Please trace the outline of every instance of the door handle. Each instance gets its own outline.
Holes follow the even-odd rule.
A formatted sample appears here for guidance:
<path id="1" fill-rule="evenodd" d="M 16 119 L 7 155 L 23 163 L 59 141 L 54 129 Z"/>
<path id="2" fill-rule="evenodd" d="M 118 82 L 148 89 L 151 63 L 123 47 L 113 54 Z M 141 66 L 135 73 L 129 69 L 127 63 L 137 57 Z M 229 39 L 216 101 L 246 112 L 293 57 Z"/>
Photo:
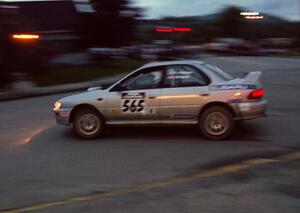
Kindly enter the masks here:
<path id="1" fill-rule="evenodd" d="M 201 93 L 200 96 L 206 97 L 210 95 L 209 93 Z"/>
<path id="2" fill-rule="evenodd" d="M 150 96 L 147 98 L 151 99 L 155 99 L 157 97 L 155 96 Z"/>

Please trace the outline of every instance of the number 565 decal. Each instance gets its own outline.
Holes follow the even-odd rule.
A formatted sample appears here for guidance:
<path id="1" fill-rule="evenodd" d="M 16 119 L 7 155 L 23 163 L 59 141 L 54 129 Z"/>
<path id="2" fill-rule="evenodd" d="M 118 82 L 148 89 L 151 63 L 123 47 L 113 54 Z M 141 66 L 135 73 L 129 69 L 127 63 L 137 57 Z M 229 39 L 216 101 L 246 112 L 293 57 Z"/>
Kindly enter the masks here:
<path id="1" fill-rule="evenodd" d="M 141 99 L 125 99 L 124 101 L 123 99 L 122 106 L 122 112 L 130 112 L 132 113 L 143 112 L 145 107 L 145 100 Z"/>

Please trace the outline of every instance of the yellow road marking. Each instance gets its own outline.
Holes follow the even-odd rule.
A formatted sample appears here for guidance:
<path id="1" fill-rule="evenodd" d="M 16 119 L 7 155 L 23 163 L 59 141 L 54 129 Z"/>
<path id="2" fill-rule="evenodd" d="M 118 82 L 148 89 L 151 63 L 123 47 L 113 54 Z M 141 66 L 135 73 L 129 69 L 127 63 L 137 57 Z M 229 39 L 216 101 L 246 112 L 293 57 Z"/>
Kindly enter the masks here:
<path id="1" fill-rule="evenodd" d="M 300 158 L 300 152 L 296 152 L 294 153 L 293 153 L 281 156 L 277 159 L 281 160 L 285 160 L 288 161 L 295 160 L 299 160 Z"/>
<path id="2" fill-rule="evenodd" d="M 164 187 L 170 185 L 192 181 L 200 178 L 209 177 L 226 174 L 248 169 L 256 165 L 267 164 L 282 161 L 300 160 L 300 152 L 296 152 L 280 156 L 273 159 L 267 158 L 259 158 L 247 160 L 234 164 L 222 166 L 210 169 L 200 171 L 187 175 L 179 176 L 161 180 L 148 182 L 143 183 L 135 186 L 122 188 L 114 190 L 107 192 L 100 192 L 89 195 L 80 196 L 72 197 L 57 201 L 38 204 L 26 207 L 15 208 L 10 210 L 6 210 L 0 211 L 0 213 L 20 213 L 41 210 L 64 205 L 71 204 L 92 200 L 103 197 L 110 197 L 125 194 L 144 191 L 155 188 L 159 188 Z"/>
<path id="3" fill-rule="evenodd" d="M 41 133 L 45 130 L 52 127 L 53 126 L 54 126 L 53 122 L 48 122 L 43 125 L 38 127 L 31 130 L 30 132 L 26 133 L 26 136 L 21 138 L 21 140 L 16 143 L 19 145 L 25 145 L 31 142 L 33 138 L 40 134 Z"/>

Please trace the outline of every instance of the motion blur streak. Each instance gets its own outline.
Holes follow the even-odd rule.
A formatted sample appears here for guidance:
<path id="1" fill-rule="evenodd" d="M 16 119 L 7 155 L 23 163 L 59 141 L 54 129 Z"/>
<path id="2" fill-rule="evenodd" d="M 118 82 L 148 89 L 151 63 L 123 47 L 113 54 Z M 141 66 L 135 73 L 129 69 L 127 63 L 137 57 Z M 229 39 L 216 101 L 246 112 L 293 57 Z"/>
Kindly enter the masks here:
<path id="1" fill-rule="evenodd" d="M 173 29 L 165 28 L 156 28 L 156 30 L 155 28 L 156 32 L 167 33 L 173 32 Z"/>
<path id="2" fill-rule="evenodd" d="M 33 34 L 13 34 L 12 37 L 13 39 L 18 40 L 37 40 L 41 37 L 39 35 Z"/>
<path id="3" fill-rule="evenodd" d="M 249 19 L 264 19 L 264 16 L 247 16 L 244 18 Z"/>
<path id="4" fill-rule="evenodd" d="M 247 16 L 256 16 L 260 14 L 259 12 L 241 12 L 240 15 Z"/>
<path id="5" fill-rule="evenodd" d="M 190 32 L 191 30 L 191 28 L 173 28 L 174 31 L 179 32 Z"/>

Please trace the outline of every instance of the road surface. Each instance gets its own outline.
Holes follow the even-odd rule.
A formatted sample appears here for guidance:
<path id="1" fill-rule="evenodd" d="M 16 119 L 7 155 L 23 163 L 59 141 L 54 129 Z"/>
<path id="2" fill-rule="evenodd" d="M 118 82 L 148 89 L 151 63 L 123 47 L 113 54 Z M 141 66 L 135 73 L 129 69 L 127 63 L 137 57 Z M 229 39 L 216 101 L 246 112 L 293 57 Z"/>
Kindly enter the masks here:
<path id="1" fill-rule="evenodd" d="M 203 60 L 220 67 L 233 75 L 240 76 L 244 73 L 250 71 L 263 70 L 262 81 L 267 92 L 266 96 L 269 102 L 268 117 L 245 122 L 239 127 L 230 140 L 214 142 L 205 140 L 194 128 L 122 128 L 112 129 L 104 138 L 93 141 L 81 141 L 72 132 L 70 128 L 56 125 L 51 110 L 54 101 L 71 93 L 4 102 L 0 102 L 0 210 L 14 208 L 63 199 L 69 197 L 113 190 L 122 187 L 134 186 L 141 183 L 165 178 L 169 178 L 192 171 L 196 168 L 237 156 L 241 156 L 268 151 L 287 150 L 298 150 L 300 146 L 300 130 L 299 126 L 300 110 L 300 59 L 261 57 L 211 57 Z M 66 206 L 62 205 L 54 210 L 48 209 L 49 212 L 77 212 L 73 205 Z M 193 187 L 198 187 L 196 182 L 194 186 L 189 185 L 183 190 L 189 190 Z M 109 203 L 119 202 L 122 197 L 117 197 Z M 142 212 L 138 204 L 135 212 Z M 162 205 L 161 212 L 169 206 Z M 159 205 L 149 201 L 148 205 Z M 168 191 L 160 192 L 169 196 Z M 178 205 L 178 212 L 183 212 Z M 177 202 L 179 197 L 173 201 Z"/>

